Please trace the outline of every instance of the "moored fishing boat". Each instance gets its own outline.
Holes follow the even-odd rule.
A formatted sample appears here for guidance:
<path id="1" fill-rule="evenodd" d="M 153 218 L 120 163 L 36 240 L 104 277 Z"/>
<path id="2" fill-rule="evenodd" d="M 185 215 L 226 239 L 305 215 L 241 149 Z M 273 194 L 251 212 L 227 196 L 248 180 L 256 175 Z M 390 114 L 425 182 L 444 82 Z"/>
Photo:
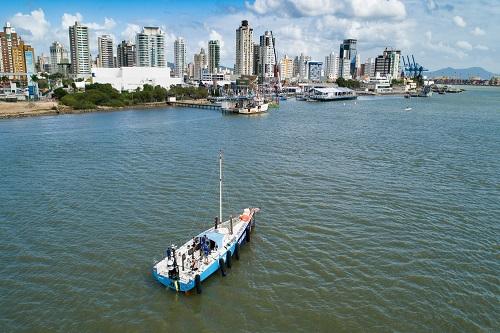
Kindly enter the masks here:
<path id="1" fill-rule="evenodd" d="M 232 257 L 240 259 L 240 247 L 250 241 L 250 235 L 255 225 L 255 214 L 261 210 L 257 208 L 246 208 L 236 219 L 231 216 L 229 220 L 219 223 L 222 212 L 222 151 L 219 156 L 220 176 L 219 217 L 215 218 L 214 226 L 197 235 L 178 248 L 173 245 L 166 250 L 165 258 L 154 265 L 152 274 L 160 283 L 173 290 L 186 292 L 195 288 L 197 292 L 201 294 L 201 282 L 219 270 L 224 277 L 226 273 L 226 267 L 231 268 Z"/>
<path id="2" fill-rule="evenodd" d="M 269 104 L 265 102 L 262 98 L 256 97 L 251 98 L 229 99 L 223 102 L 221 106 L 222 111 L 231 113 L 251 115 L 249 114 L 257 114 L 267 112 L 268 108 L 269 108 Z"/>

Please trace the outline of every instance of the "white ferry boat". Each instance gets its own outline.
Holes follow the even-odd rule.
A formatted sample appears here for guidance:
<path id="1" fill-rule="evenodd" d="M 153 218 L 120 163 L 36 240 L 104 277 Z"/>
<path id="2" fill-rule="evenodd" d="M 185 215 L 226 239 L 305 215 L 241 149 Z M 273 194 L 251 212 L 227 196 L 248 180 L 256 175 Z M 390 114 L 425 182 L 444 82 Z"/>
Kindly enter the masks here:
<path id="1" fill-rule="evenodd" d="M 309 92 L 308 99 L 315 101 L 326 101 L 347 100 L 352 100 L 357 98 L 355 91 L 351 89 L 342 87 L 323 87 L 319 88 L 312 88 Z"/>

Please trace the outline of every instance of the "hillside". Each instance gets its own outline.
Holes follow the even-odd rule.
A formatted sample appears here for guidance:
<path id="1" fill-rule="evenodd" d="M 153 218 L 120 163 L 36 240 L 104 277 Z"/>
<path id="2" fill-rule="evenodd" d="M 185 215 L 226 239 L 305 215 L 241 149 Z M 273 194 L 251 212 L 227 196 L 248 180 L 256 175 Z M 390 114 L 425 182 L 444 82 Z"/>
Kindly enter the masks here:
<path id="1" fill-rule="evenodd" d="M 462 79 L 467 79 L 472 76 L 477 76 L 483 79 L 489 79 L 497 74 L 488 71 L 480 67 L 473 67 L 460 69 L 448 67 L 434 71 L 423 74 L 430 78 L 441 77 L 445 76 L 450 77 Z"/>

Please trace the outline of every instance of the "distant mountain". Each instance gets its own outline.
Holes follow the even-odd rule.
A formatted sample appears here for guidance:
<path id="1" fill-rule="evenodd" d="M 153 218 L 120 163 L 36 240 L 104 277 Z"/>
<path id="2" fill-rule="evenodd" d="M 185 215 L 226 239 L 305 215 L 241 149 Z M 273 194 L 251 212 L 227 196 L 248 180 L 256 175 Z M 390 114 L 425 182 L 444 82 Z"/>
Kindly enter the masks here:
<path id="1" fill-rule="evenodd" d="M 482 79 L 489 79 L 497 74 L 488 71 L 480 67 L 473 67 L 461 69 L 452 68 L 450 67 L 445 68 L 430 72 L 424 72 L 424 76 L 425 75 L 430 78 L 443 77 L 466 79 L 473 76 L 475 77 L 479 77 Z"/>

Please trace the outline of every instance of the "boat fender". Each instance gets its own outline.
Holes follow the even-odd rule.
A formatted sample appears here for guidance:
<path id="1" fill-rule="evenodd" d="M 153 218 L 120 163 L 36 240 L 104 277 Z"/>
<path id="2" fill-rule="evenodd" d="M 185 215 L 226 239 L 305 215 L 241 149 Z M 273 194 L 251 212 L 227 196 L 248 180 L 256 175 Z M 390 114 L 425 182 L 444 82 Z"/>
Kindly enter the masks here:
<path id="1" fill-rule="evenodd" d="M 226 274 L 224 265 L 224 261 L 221 257 L 219 260 L 219 266 L 221 273 L 221 274 L 223 277 L 227 275 Z"/>
<path id="2" fill-rule="evenodd" d="M 195 274 L 195 285 L 197 293 L 197 294 L 201 294 L 202 292 L 200 276 L 198 273 L 196 276 Z"/>
<path id="3" fill-rule="evenodd" d="M 246 229 L 246 233 L 245 238 L 246 242 L 250 242 L 250 227 L 247 227 Z"/>
<path id="4" fill-rule="evenodd" d="M 231 268 L 231 253 L 232 252 L 228 251 L 226 253 L 226 264 L 228 268 Z"/>
<path id="5" fill-rule="evenodd" d="M 238 242 L 236 242 L 234 253 L 236 260 L 239 260 L 240 256 L 239 255 L 239 248 L 240 246 Z"/>
<path id="6" fill-rule="evenodd" d="M 174 282 L 177 293 L 179 290 L 179 283 L 176 279 Z"/>

